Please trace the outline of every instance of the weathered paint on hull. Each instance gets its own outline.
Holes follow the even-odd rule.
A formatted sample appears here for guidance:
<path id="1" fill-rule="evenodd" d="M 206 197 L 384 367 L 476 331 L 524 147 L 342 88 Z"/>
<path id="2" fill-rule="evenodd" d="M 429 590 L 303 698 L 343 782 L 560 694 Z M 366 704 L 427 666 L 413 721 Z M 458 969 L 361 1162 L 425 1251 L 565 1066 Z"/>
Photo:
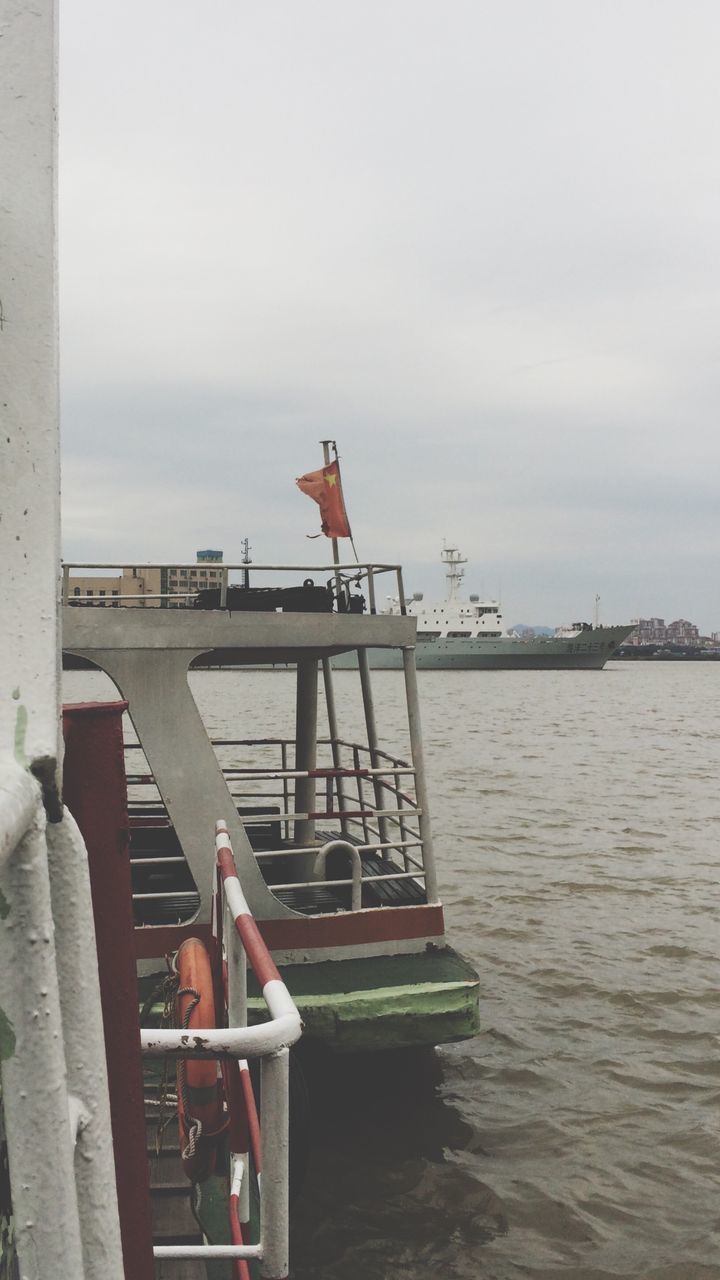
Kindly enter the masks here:
<path id="1" fill-rule="evenodd" d="M 416 645 L 416 665 L 418 669 L 492 670 L 571 669 L 600 670 L 633 628 L 625 626 L 598 628 L 579 634 L 576 638 L 562 637 L 536 638 L 528 641 L 506 637 L 495 640 L 487 639 L 441 638 L 431 641 L 417 640 Z M 368 652 L 370 666 L 375 669 L 401 669 L 402 655 L 399 650 L 370 648 Z M 356 652 L 348 652 L 331 659 L 335 669 L 357 668 Z"/>
<path id="2" fill-rule="evenodd" d="M 451 948 L 428 948 L 423 954 L 281 966 L 281 973 L 301 1014 L 304 1038 L 317 1040 L 335 1051 L 352 1052 L 438 1045 L 470 1038 L 479 1032 L 478 976 L 468 963 Z M 249 1003 L 250 1021 L 266 1014 L 264 1003 L 250 988 Z"/>

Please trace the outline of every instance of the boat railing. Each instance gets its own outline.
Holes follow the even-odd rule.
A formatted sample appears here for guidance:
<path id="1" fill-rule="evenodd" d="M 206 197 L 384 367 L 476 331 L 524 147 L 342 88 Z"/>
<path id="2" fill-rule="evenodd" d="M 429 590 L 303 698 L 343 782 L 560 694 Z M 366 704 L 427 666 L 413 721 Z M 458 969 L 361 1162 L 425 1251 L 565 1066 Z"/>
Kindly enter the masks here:
<path id="1" fill-rule="evenodd" d="M 420 808 L 414 793 L 416 770 L 411 764 L 384 751 L 342 739 L 318 739 L 318 765 L 313 769 L 293 768 L 294 741 L 283 738 L 245 739 L 218 738 L 211 740 L 233 801 L 244 823 L 271 892 L 280 893 L 302 889 L 349 889 L 356 902 L 358 886 L 353 854 L 349 854 L 349 875 L 322 877 L 317 855 L 330 842 L 337 841 L 357 851 L 361 873 L 361 890 L 371 885 L 386 898 L 393 885 L 398 904 L 416 902 L 426 879 L 425 854 Z M 127 769 L 131 828 L 172 825 L 164 811 L 152 772 Z M 318 802 L 313 808 L 297 808 L 296 786 L 308 779 L 319 789 Z M 263 748 L 270 757 L 266 764 L 245 765 L 241 757 L 247 751 L 255 761 Z M 138 859 L 136 865 L 168 866 L 167 856 Z M 297 860 L 298 878 L 282 879 L 282 875 Z M 136 892 L 134 901 L 149 900 L 163 895 Z M 142 747 L 129 742 L 125 747 L 130 757 Z M 307 879 L 309 859 L 313 857 L 312 878 Z M 404 895 L 397 892 L 408 881 Z"/>
<path id="2" fill-rule="evenodd" d="M 201 589 L 214 588 L 219 591 L 219 608 L 226 609 L 228 588 L 241 591 L 250 586 L 250 575 L 269 575 L 274 583 L 279 575 L 302 575 L 304 584 L 309 574 L 319 574 L 325 578 L 335 597 L 335 608 L 352 613 L 350 587 L 367 587 L 367 610 L 374 615 L 378 610 L 377 578 L 389 574 L 394 576 L 396 587 L 396 602 L 402 615 L 406 615 L 406 603 L 401 565 L 378 562 L 360 562 L 344 564 L 316 564 L 306 565 L 230 563 L 212 565 L 212 572 L 218 574 L 216 578 L 202 580 L 202 586 L 192 590 L 178 581 L 181 576 L 211 571 L 195 562 L 173 565 L 173 574 L 177 570 L 178 587 L 166 590 L 144 590 L 144 575 L 167 572 L 167 563 L 146 562 L 132 566 L 132 576 L 124 577 L 130 566 L 117 563 L 63 562 L 61 604 L 91 607 L 193 607 Z M 88 574 L 99 576 L 101 572 L 105 577 L 119 573 L 117 591 L 108 595 L 106 586 L 102 596 L 87 586 Z M 85 589 L 73 585 L 73 577 L 85 578 Z M 140 589 L 123 591 L 122 583 L 137 585 Z M 230 576 L 242 574 L 242 581 L 231 581 Z"/>
<path id="3" fill-rule="evenodd" d="M 207 1263 L 221 1259 L 234 1259 L 237 1280 L 248 1276 L 247 1264 L 255 1259 L 262 1280 L 285 1280 L 288 1274 L 289 1171 L 288 1166 L 289 1120 L 289 1050 L 302 1034 L 300 1015 L 259 933 L 241 886 L 225 821 L 216 822 L 216 868 L 213 907 L 213 929 L 227 974 L 226 996 L 228 1028 L 143 1029 L 140 1036 L 144 1056 L 217 1059 L 225 1063 L 231 1160 L 229 1214 L 231 1244 L 190 1244 L 154 1245 L 155 1259 L 196 1259 Z M 247 970 L 248 962 L 259 985 L 268 1015 L 266 1021 L 248 1027 Z M 250 1191 L 251 1167 L 255 1171 L 260 1195 L 259 1240 L 250 1243 Z M 248 1068 L 248 1059 L 260 1060 L 260 1113 L 258 1118 Z"/>

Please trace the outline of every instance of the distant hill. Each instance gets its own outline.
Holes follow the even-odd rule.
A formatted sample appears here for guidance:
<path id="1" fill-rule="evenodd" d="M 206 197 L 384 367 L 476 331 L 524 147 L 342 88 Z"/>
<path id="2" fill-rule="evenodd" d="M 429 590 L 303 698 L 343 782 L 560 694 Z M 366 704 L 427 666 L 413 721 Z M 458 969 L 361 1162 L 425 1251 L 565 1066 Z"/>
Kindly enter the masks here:
<path id="1" fill-rule="evenodd" d="M 555 633 L 555 628 L 538 625 L 516 624 L 509 629 L 518 634 L 523 634 L 527 632 L 531 632 L 538 636 L 553 636 Z"/>

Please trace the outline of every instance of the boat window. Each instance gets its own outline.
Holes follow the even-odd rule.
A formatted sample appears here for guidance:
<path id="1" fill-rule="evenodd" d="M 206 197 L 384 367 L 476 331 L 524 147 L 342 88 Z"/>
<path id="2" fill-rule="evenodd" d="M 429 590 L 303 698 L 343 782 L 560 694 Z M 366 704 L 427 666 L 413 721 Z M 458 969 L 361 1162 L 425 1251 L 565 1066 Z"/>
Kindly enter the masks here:
<path id="1" fill-rule="evenodd" d="M 417 631 L 417 639 L 437 639 L 440 635 L 440 631 Z"/>
<path id="2" fill-rule="evenodd" d="M 470 631 L 448 631 L 448 637 L 453 638 L 465 638 L 470 636 Z"/>

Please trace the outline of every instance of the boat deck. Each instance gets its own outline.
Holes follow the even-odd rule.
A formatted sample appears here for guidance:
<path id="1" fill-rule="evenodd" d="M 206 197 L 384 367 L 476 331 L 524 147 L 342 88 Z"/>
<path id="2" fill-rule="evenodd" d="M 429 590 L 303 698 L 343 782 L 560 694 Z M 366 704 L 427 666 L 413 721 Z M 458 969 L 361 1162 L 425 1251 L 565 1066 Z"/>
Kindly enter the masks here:
<path id="1" fill-rule="evenodd" d="M 179 924 L 191 920 L 200 907 L 200 895 L 172 824 L 162 804 L 135 806 L 130 816 L 130 851 L 135 925 Z M 267 808 L 252 806 L 237 809 L 266 882 L 281 903 L 304 916 L 351 910 L 351 885 L 287 885 L 292 875 L 296 841 L 282 838 L 280 808 L 276 806 L 277 822 L 267 818 Z M 404 875 L 403 868 L 389 857 L 365 850 L 360 853 L 364 877 L 383 877 L 362 882 L 362 907 L 419 905 L 426 902 L 425 890 L 417 880 L 410 878 L 385 878 Z M 316 831 L 318 846 L 341 839 L 362 850 L 362 838 L 343 831 L 339 828 Z M 346 856 L 340 851 L 328 857 L 325 873 L 327 880 L 341 879 L 347 875 Z M 287 859 L 274 855 L 283 850 L 287 851 Z M 263 862 L 263 854 L 271 851 L 273 856 Z M 263 815 L 263 820 L 252 822 L 255 815 Z"/>

